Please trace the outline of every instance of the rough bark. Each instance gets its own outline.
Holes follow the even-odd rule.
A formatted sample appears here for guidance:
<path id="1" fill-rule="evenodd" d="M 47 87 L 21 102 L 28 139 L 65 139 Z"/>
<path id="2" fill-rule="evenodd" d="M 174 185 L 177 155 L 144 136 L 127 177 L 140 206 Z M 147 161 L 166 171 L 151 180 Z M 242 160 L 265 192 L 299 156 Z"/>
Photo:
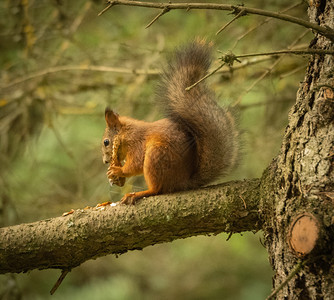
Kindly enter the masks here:
<path id="1" fill-rule="evenodd" d="M 277 293 L 277 299 L 333 299 L 334 291 L 333 244 L 333 227 L 334 223 L 333 206 L 333 189 L 334 183 L 333 162 L 334 140 L 334 90 L 334 67 L 332 54 L 324 56 L 314 56 L 310 59 L 305 78 L 298 91 L 296 102 L 289 115 L 289 123 L 284 136 L 280 154 L 267 171 L 270 188 L 273 192 L 273 205 L 264 204 L 263 217 L 266 221 L 264 226 L 267 246 L 272 266 L 275 272 L 274 281 L 274 289 L 278 287 L 289 275 L 298 263 L 299 259 L 304 260 L 305 266 Z M 334 27 L 334 12 L 333 1 L 322 1 L 319 6 L 313 5 L 309 10 L 311 22 L 315 22 L 323 26 Z M 310 46 L 319 49 L 333 49 L 333 43 L 327 39 L 317 35 Z M 264 207 L 276 207 L 271 212 Z"/>
<path id="2" fill-rule="evenodd" d="M 103 211 L 89 210 L 79 210 L 70 215 L 28 224 L 23 224 L 0 229 L 0 273 L 15 272 L 24 272 L 29 270 L 51 268 L 70 269 L 79 265 L 86 260 L 109 254 L 120 254 L 130 250 L 141 249 L 147 246 L 202 234 L 208 235 L 229 232 L 257 231 L 261 229 L 262 224 L 258 217 L 259 193 L 259 179 L 228 183 L 199 190 L 147 198 L 143 200 L 134 206 L 119 205 L 114 207 L 107 207 Z"/>

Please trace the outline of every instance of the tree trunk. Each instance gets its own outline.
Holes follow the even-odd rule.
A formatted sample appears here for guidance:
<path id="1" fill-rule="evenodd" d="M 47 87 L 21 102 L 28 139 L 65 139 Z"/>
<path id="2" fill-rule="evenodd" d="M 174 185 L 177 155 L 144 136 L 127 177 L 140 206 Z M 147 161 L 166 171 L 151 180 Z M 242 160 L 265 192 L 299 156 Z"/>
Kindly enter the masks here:
<path id="1" fill-rule="evenodd" d="M 301 84 L 297 96 L 296 103 L 289 113 L 289 123 L 284 136 L 280 154 L 265 174 L 264 187 L 268 188 L 268 182 L 273 190 L 274 206 L 263 203 L 263 216 L 266 220 L 264 231 L 271 264 L 275 272 L 274 281 L 274 289 L 278 290 L 277 299 L 333 299 L 334 295 L 333 240 L 333 227 L 334 223 L 333 210 L 334 196 L 333 189 L 334 175 L 333 171 L 334 137 L 334 87 L 334 67 L 332 55 L 320 56 L 314 55 L 310 60 L 305 79 Z M 309 8 L 309 14 L 311 22 L 334 28 L 334 10 L 333 1 L 321 1 L 320 5 L 314 5 Z M 333 49 L 333 42 L 317 34 L 310 47 L 318 49 Z M 297 267 L 302 269 L 282 288 L 278 288 Z M 266 208 L 275 207 L 274 211 L 270 212 Z"/>

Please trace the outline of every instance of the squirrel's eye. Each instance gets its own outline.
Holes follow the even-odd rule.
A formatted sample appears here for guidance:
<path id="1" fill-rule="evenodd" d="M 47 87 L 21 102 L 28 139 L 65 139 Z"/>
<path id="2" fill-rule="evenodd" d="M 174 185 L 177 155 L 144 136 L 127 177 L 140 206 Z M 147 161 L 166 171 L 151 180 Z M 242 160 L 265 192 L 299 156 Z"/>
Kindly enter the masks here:
<path id="1" fill-rule="evenodd" d="M 104 142 L 104 146 L 107 147 L 110 143 L 109 139 L 105 139 Z"/>

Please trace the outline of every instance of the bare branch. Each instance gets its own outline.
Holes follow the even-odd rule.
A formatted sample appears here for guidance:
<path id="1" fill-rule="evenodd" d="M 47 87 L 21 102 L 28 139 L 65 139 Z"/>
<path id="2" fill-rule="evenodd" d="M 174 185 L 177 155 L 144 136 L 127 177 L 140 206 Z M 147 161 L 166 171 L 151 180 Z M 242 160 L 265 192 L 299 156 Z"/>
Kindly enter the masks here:
<path id="1" fill-rule="evenodd" d="M 234 60 L 236 60 L 240 58 L 252 57 L 259 56 L 274 56 L 287 54 L 300 55 L 334 55 L 334 51 L 333 50 L 315 49 L 306 49 L 304 50 L 281 50 L 269 52 L 255 53 L 246 54 L 238 55 L 234 55 Z M 226 55 L 222 57 L 222 61 L 226 61 L 225 60 Z M 230 54 L 228 54 L 228 57 L 230 61 Z"/>
<path id="2" fill-rule="evenodd" d="M 299 66 L 295 68 L 292 70 L 280 75 L 279 78 L 280 79 L 282 79 L 290 76 L 302 70 L 305 70 L 307 66 L 307 64 L 305 64 L 300 66 Z"/>
<path id="3" fill-rule="evenodd" d="M 223 64 L 222 64 L 215 69 L 209 73 L 193 84 L 185 89 L 187 91 L 188 91 L 193 88 L 201 82 L 205 80 L 207 78 L 211 76 L 220 70 L 225 64 L 224 62 Z"/>
<path id="4" fill-rule="evenodd" d="M 245 92 L 241 93 L 237 99 L 234 103 L 233 106 L 238 106 L 241 101 L 244 95 L 250 92 L 254 87 L 256 85 L 264 78 L 269 74 L 270 74 L 275 67 L 282 61 L 286 54 L 282 54 L 282 55 L 278 57 L 270 67 L 260 75 L 260 77 L 253 82 L 246 90 Z M 290 50 L 294 48 L 299 42 L 308 32 L 308 30 L 305 30 L 295 41 L 291 43 L 287 50 Z"/>
<path id="5" fill-rule="evenodd" d="M 91 209 L 85 210 L 76 210 L 73 214 L 28 224 L 23 224 L 4 228 L 0 228 L 0 273 L 28 271 L 34 269 L 58 268 L 64 270 L 69 270 L 90 259 L 110 254 L 120 254 L 132 250 L 141 249 L 147 246 L 197 235 L 217 234 L 223 232 L 257 231 L 261 229 L 262 223 L 259 217 L 260 187 L 260 179 L 254 179 L 227 183 L 198 190 L 146 198 L 134 206 L 118 205 L 114 207 L 109 206 L 101 211 Z"/>
<path id="6" fill-rule="evenodd" d="M 297 24 L 304 27 L 313 29 L 320 34 L 334 41 L 334 30 L 328 27 L 323 27 L 317 24 L 292 16 L 285 14 L 254 8 L 247 7 L 240 5 L 235 5 L 212 3 L 164 3 L 146 2 L 127 0 L 108 0 L 109 5 L 98 15 L 100 15 L 111 7 L 116 5 L 139 6 L 137 7 L 157 8 L 162 10 L 166 9 L 170 10 L 177 9 L 184 9 L 188 10 L 193 9 L 221 10 L 227 11 L 231 11 L 237 14 L 242 11 L 247 14 L 254 14 L 278 19 L 292 23 Z"/>
<path id="7" fill-rule="evenodd" d="M 239 58 L 243 58 L 261 56 L 272 56 L 274 57 L 278 55 L 292 54 L 297 55 L 334 55 L 334 51 L 329 50 L 315 49 L 308 49 L 304 50 L 283 50 L 268 52 L 259 53 L 255 53 L 239 55 L 234 55 L 233 53 L 229 53 L 222 56 L 221 59 L 224 62 L 220 66 L 215 69 L 190 86 L 185 89 L 188 91 L 193 88 L 201 82 L 214 74 L 220 70 L 226 64 L 232 66 L 235 60 L 236 61 L 240 62 Z M 268 74 L 268 70 L 250 87 L 250 91 L 256 83 L 264 78 Z M 273 66 L 275 67 L 278 62 L 276 61 Z"/>
<path id="8" fill-rule="evenodd" d="M 242 16 L 245 16 L 246 14 L 244 10 L 240 10 L 240 12 L 231 20 L 216 32 L 216 36 L 217 35 L 220 33 L 236 20 Z"/>
<path id="9" fill-rule="evenodd" d="M 17 79 L 10 83 L 6 85 L 0 86 L 0 89 L 7 89 L 12 87 L 16 85 L 24 83 L 30 80 L 33 80 L 39 77 L 43 77 L 52 74 L 60 72 L 77 71 L 107 72 L 127 74 L 138 75 L 150 75 L 155 76 L 161 74 L 162 70 L 158 69 L 133 69 L 117 67 L 100 66 L 92 65 L 67 65 L 65 66 L 59 66 L 47 68 L 43 70 L 37 71 Z M 247 66 L 263 62 L 268 60 L 268 58 L 264 58 L 260 59 L 248 60 L 237 66 L 229 68 L 225 68 L 217 72 L 221 73 L 225 73 L 243 68 Z"/>
<path id="10" fill-rule="evenodd" d="M 104 13 L 110 8 L 113 6 L 113 3 L 111 3 L 103 9 L 98 15 L 99 16 L 100 16 Z"/>
<path id="11" fill-rule="evenodd" d="M 146 25 L 145 29 L 147 29 L 148 28 L 162 16 L 168 12 L 170 11 L 170 9 L 166 7 L 147 25 Z"/>
<path id="12" fill-rule="evenodd" d="M 266 18 L 261 22 L 257 24 L 249 29 L 239 37 L 236 40 L 234 44 L 231 48 L 232 49 L 234 49 L 240 40 L 242 39 L 249 34 L 255 30 L 259 28 L 263 25 L 273 20 L 271 17 L 267 17 L 269 18 Z M 295 4 L 294 4 L 290 6 L 279 12 L 280 14 L 286 12 L 303 4 L 303 1 L 300 2 Z"/>
<path id="13" fill-rule="evenodd" d="M 286 99 L 284 98 L 282 99 L 273 99 L 262 101 L 255 102 L 247 104 L 241 104 L 237 107 L 241 110 L 242 110 L 255 107 L 268 105 L 280 103 L 290 103 L 294 101 L 290 99 Z"/>
<path id="14" fill-rule="evenodd" d="M 53 287 L 50 292 L 51 295 L 53 295 L 63 281 L 66 276 L 66 275 L 71 271 L 67 269 L 63 269 L 61 274 L 59 278 Z"/>
<path id="15" fill-rule="evenodd" d="M 58 66 L 49 68 L 29 74 L 30 75 L 20 78 L 5 86 L 0 87 L 2 89 L 6 89 L 25 82 L 36 78 L 45 76 L 49 74 L 60 72 L 69 71 L 91 71 L 106 72 L 110 72 L 128 74 L 140 74 L 155 75 L 159 74 L 159 70 L 150 70 L 136 69 L 120 68 L 116 67 L 98 66 L 94 66 L 90 65 L 84 66 Z"/>
<path id="16" fill-rule="evenodd" d="M 303 260 L 299 261 L 295 267 L 282 283 L 273 291 L 272 292 L 266 299 L 267 300 L 273 299 L 277 294 L 277 293 L 285 287 L 292 279 L 307 263 L 309 260 L 307 259 L 305 260 Z"/>

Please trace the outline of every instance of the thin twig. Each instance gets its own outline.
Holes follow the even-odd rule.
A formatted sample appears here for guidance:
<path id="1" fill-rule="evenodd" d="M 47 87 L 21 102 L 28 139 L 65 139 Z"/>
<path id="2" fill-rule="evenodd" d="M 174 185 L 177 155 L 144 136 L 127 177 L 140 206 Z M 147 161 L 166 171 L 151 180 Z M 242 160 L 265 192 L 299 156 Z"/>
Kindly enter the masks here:
<path id="1" fill-rule="evenodd" d="M 51 295 L 53 295 L 60 285 L 66 276 L 71 270 L 69 269 L 64 269 L 61 274 L 57 281 L 53 287 L 50 292 Z"/>
<path id="2" fill-rule="evenodd" d="M 84 178 L 83 176 L 84 172 L 82 164 L 79 162 L 73 151 L 68 148 L 66 144 L 63 140 L 57 128 L 53 125 L 52 121 L 50 121 L 49 126 L 50 128 L 54 134 L 58 142 L 63 149 L 64 151 L 72 160 L 75 163 L 76 167 L 75 169 L 77 174 L 77 178 L 78 190 L 77 195 L 78 193 L 78 198 L 81 198 L 82 196 L 83 189 L 84 185 Z"/>
<path id="3" fill-rule="evenodd" d="M 73 152 L 69 149 L 68 148 L 62 138 L 59 132 L 50 120 L 49 126 L 56 138 L 58 142 L 63 149 L 66 154 L 76 163 L 77 163 L 76 158 Z"/>
<path id="4" fill-rule="evenodd" d="M 100 16 L 104 13 L 114 5 L 115 4 L 111 3 L 106 7 L 99 13 L 98 12 L 98 16 Z"/>
<path id="5" fill-rule="evenodd" d="M 245 92 L 241 93 L 237 99 L 234 103 L 233 106 L 238 106 L 241 101 L 244 95 L 250 92 L 254 87 L 256 85 L 264 78 L 269 74 L 270 74 L 275 67 L 281 62 L 284 57 L 285 57 L 286 53 L 284 53 L 276 59 L 276 60 L 267 70 L 263 72 L 261 76 L 251 84 L 251 85 Z M 292 42 L 288 48 L 288 50 L 290 50 L 297 45 L 302 38 L 308 33 L 308 30 L 305 30 L 293 43 Z"/>
<path id="6" fill-rule="evenodd" d="M 247 209 L 247 206 L 245 200 L 242 196 L 241 194 L 240 197 L 242 199 L 244 206 L 245 209 Z"/>
<path id="7" fill-rule="evenodd" d="M 62 55 L 69 46 L 70 45 L 69 40 L 70 36 L 73 35 L 81 24 L 84 18 L 88 12 L 92 5 L 92 2 L 86 2 L 81 12 L 74 20 L 70 26 L 68 31 L 67 36 L 68 39 L 64 40 L 61 44 L 57 49 L 53 51 L 54 54 L 50 62 L 50 65 L 53 66 L 57 65 L 62 56 Z M 21 80 L 21 79 L 16 80 L 6 86 L 0 86 L 1 89 L 4 89 L 9 88 L 17 84 L 24 82 L 33 78 L 35 78 L 45 75 L 43 74 L 37 74 L 35 73 L 25 77 Z M 36 89 L 36 88 L 40 83 L 40 81 L 38 81 L 29 89 L 32 91 Z M 51 67 L 48 70 L 54 69 Z"/>
<path id="8" fill-rule="evenodd" d="M 271 299 L 276 295 L 277 295 L 279 291 L 283 289 L 291 280 L 305 265 L 308 261 L 309 260 L 303 260 L 305 261 L 300 261 L 287 277 L 270 295 L 266 298 L 266 300 L 270 300 Z"/>
<path id="9" fill-rule="evenodd" d="M 333 50 L 315 49 L 307 49 L 303 50 L 281 50 L 269 52 L 255 53 L 245 54 L 233 56 L 235 57 L 235 59 L 250 57 L 261 56 L 273 56 L 289 54 L 300 55 L 334 55 L 334 51 Z"/>
<path id="10" fill-rule="evenodd" d="M 227 241 L 229 241 L 230 237 L 231 238 L 233 234 L 233 232 L 231 231 L 228 236 L 226 240 Z"/>
<path id="11" fill-rule="evenodd" d="M 171 10 L 167 7 L 166 7 L 154 18 L 151 22 L 150 21 L 148 25 L 146 25 L 145 29 L 147 29 L 148 28 L 162 16 Z"/>
<path id="12" fill-rule="evenodd" d="M 285 14 L 270 11 L 254 8 L 247 7 L 240 5 L 235 5 L 212 3 L 166 3 L 146 2 L 127 0 L 108 0 L 108 6 L 122 5 L 143 7 L 152 8 L 156 8 L 163 9 L 167 7 L 171 10 L 174 9 L 184 9 L 188 10 L 193 9 L 220 10 L 231 11 L 237 13 L 243 10 L 248 14 L 253 14 L 265 16 L 278 19 L 299 25 L 308 28 L 310 28 L 333 41 L 334 41 L 334 30 L 328 27 L 324 27 L 314 23 L 292 16 Z M 108 8 L 108 7 L 103 10 L 104 13 Z"/>
<path id="13" fill-rule="evenodd" d="M 66 71 L 91 71 L 106 72 L 110 72 L 128 74 L 140 74 L 155 75 L 159 74 L 159 70 L 151 70 L 135 69 L 119 68 L 115 67 L 99 66 L 91 66 L 93 65 L 82 66 L 60 66 L 48 68 L 28 75 L 22 78 L 20 78 L 5 86 L 1 86 L 0 89 L 5 89 L 9 88 L 18 84 L 24 83 L 26 81 L 45 76 L 49 74 Z"/>
<path id="14" fill-rule="evenodd" d="M 267 18 L 258 24 L 254 26 L 245 32 L 244 34 L 237 38 L 237 39 L 234 44 L 231 48 L 232 49 L 234 49 L 239 41 L 249 34 L 250 33 L 263 25 L 271 21 L 273 19 L 269 17 Z M 303 1 L 299 2 L 301 3 L 294 4 L 286 8 L 281 11 L 278 12 L 280 13 L 284 13 L 303 4 Z"/>
<path id="15" fill-rule="evenodd" d="M 221 28 L 216 32 L 216 36 L 217 35 L 224 30 L 231 24 L 240 17 L 243 16 L 247 15 L 246 14 L 244 10 L 241 10 L 234 18 L 227 23 Z"/>
<path id="16" fill-rule="evenodd" d="M 260 106 L 272 104 L 283 103 L 291 102 L 293 100 L 289 99 L 273 99 L 275 100 L 270 100 L 260 101 L 252 103 L 246 104 L 241 104 L 237 107 L 241 110 L 255 107 Z"/>
<path id="17" fill-rule="evenodd" d="M 84 71 L 109 72 L 126 74 L 141 75 L 149 75 L 153 76 L 158 75 L 162 72 L 160 69 L 134 69 L 113 67 L 90 65 L 70 65 L 68 66 L 57 66 L 34 72 L 26 76 L 16 79 L 18 80 L 13 81 L 7 85 L 1 86 L 0 85 L 0 89 L 7 89 L 19 84 L 21 84 L 27 81 L 35 79 L 41 77 L 60 72 L 73 71 Z M 240 69 L 245 67 L 251 65 L 263 62 L 268 60 L 272 58 L 262 58 L 260 59 L 248 60 L 237 66 L 236 66 L 222 70 L 218 73 L 225 73 Z"/>
<path id="18" fill-rule="evenodd" d="M 232 65 L 234 61 L 238 61 L 239 58 L 253 57 L 258 56 L 273 56 L 289 54 L 302 55 L 315 55 L 313 54 L 324 55 L 328 54 L 330 55 L 334 55 L 334 51 L 318 49 L 311 49 L 307 50 L 284 50 L 269 52 L 259 53 L 255 53 L 239 55 L 229 54 L 225 55 L 220 59 L 224 62 L 220 66 L 200 79 L 196 82 L 190 86 L 186 88 L 186 92 L 193 88 L 201 82 L 214 74 L 224 66 L 225 64 Z M 247 91 L 247 93 L 261 80 L 270 72 L 270 69 L 261 75 L 251 86 Z M 275 63 L 271 67 L 271 69 L 276 66 L 279 61 L 278 58 Z"/>
<path id="19" fill-rule="evenodd" d="M 300 65 L 302 66 L 297 67 L 294 69 L 285 73 L 280 75 L 279 78 L 280 79 L 282 79 L 290 76 L 302 70 L 305 70 L 307 66 L 306 64 L 304 65 Z"/>
<path id="20" fill-rule="evenodd" d="M 190 86 L 185 89 L 187 91 L 191 90 L 193 88 L 201 82 L 207 78 L 211 76 L 217 72 L 219 70 L 225 65 L 225 62 L 222 64 L 217 68 L 212 71 L 196 82 Z"/>

